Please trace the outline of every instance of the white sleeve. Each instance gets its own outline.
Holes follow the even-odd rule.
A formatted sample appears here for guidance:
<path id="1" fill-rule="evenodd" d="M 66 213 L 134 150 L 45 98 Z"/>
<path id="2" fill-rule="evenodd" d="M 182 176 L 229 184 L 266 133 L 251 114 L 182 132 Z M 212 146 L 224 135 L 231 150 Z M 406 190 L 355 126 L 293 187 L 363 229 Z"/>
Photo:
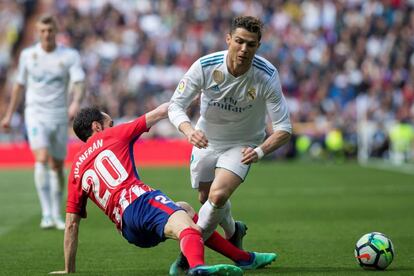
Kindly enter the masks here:
<path id="1" fill-rule="evenodd" d="M 269 84 L 266 93 L 266 100 L 267 110 L 272 122 L 273 131 L 277 131 L 280 130 L 285 131 L 292 134 L 292 126 L 290 121 L 288 108 L 287 103 L 283 95 L 280 82 L 279 76 L 277 70 L 273 77 L 269 80 Z"/>
<path id="2" fill-rule="evenodd" d="M 71 57 L 72 60 L 70 61 L 72 62 L 69 68 L 69 73 L 71 82 L 76 82 L 83 81 L 85 78 L 85 74 L 82 68 L 81 61 L 79 53 L 75 50 L 73 50 Z"/>
<path id="3" fill-rule="evenodd" d="M 168 109 L 168 115 L 171 122 L 178 130 L 179 125 L 184 122 L 190 122 L 190 120 L 186 113 L 188 107 L 196 96 L 201 90 L 202 85 L 203 81 L 203 76 L 200 63 L 199 61 L 196 61 L 190 68 L 181 80 L 178 85 L 171 99 L 169 108 Z"/>
<path id="4" fill-rule="evenodd" d="M 16 82 L 21 85 L 26 86 L 27 82 L 27 72 L 26 68 L 27 56 L 27 52 L 25 49 L 20 55 L 19 60 L 18 67 L 17 71 Z"/>

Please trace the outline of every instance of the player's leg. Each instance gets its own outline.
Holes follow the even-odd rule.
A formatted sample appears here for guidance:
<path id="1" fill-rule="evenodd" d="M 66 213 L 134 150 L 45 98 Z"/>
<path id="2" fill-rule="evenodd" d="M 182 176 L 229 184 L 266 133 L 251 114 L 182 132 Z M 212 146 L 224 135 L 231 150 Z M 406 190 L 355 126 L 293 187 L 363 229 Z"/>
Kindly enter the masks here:
<path id="1" fill-rule="evenodd" d="M 205 245 L 211 249 L 234 261 L 236 265 L 240 267 L 245 270 L 249 270 L 254 269 L 261 268 L 268 265 L 277 259 L 277 255 L 274 253 L 268 253 L 248 252 L 241 249 L 235 246 L 229 241 L 223 237 L 215 230 L 212 235 L 205 241 Z"/>
<path id="2" fill-rule="evenodd" d="M 207 206 L 211 207 L 211 204 L 208 200 L 208 195 L 211 191 L 210 190 L 210 184 L 213 183 L 215 176 L 215 169 L 219 153 L 210 147 L 206 149 L 200 149 L 193 147 L 190 166 L 191 180 L 192 187 L 199 190 L 199 200 L 204 203 L 203 206 Z M 215 221 L 213 223 L 217 226 L 221 219 L 221 215 L 214 217 Z M 216 210 L 219 214 L 222 210 L 219 208 L 211 209 L 210 207 L 211 211 Z M 208 207 L 204 207 L 205 210 Z"/>
<path id="3" fill-rule="evenodd" d="M 221 227 L 225 230 L 226 239 L 227 239 L 237 247 L 243 250 L 242 241 L 243 237 L 246 235 L 247 227 L 243 222 L 239 221 L 234 221 L 234 220 L 231 214 L 231 204 L 228 199 L 224 207 L 225 210 L 223 220 L 219 223 Z M 198 187 L 199 195 L 199 200 L 202 205 L 207 201 L 210 189 L 211 182 L 200 182 Z"/>
<path id="4" fill-rule="evenodd" d="M 61 215 L 61 210 L 63 194 L 64 180 L 64 161 L 51 157 L 50 156 L 49 165 L 50 198 L 51 200 L 52 217 L 55 227 L 60 230 L 65 230 L 65 223 Z"/>
<path id="5" fill-rule="evenodd" d="M 44 229 L 52 228 L 53 226 L 50 193 L 50 188 L 48 176 L 48 167 L 47 162 L 48 156 L 48 152 L 46 148 L 41 148 L 33 150 L 33 152 L 35 157 L 34 178 L 35 185 L 38 196 L 40 202 L 42 217 L 40 227 Z"/>
<path id="6" fill-rule="evenodd" d="M 240 249 L 236 247 L 227 240 L 222 237 L 217 231 L 214 231 L 210 238 L 205 241 L 205 245 L 211 249 L 234 261 L 236 264 L 244 269 L 254 269 L 263 267 L 269 264 L 275 260 L 277 256 L 275 253 L 266 253 L 248 252 Z M 184 209 L 194 222 L 197 222 L 198 216 L 192 207 L 188 203 L 184 202 L 177 202 L 177 206 L 178 205 Z M 185 271 L 186 270 L 173 269 L 173 271 L 170 267 L 170 275 L 179 275 L 181 271 Z"/>
<path id="7" fill-rule="evenodd" d="M 217 168 L 225 169 L 231 172 L 240 177 L 242 183 L 249 172 L 250 166 L 241 163 L 242 154 L 243 146 L 238 146 L 229 149 L 220 155 L 217 161 Z M 234 220 L 231 213 L 231 204 L 229 199 L 224 206 L 224 210 L 225 208 L 223 219 L 220 224 L 223 229 L 225 233 L 226 238 L 238 248 L 243 249 L 242 241 L 244 236 L 246 235 L 247 227 L 243 222 Z"/>
<path id="8" fill-rule="evenodd" d="M 203 230 L 203 236 L 206 240 L 213 232 L 216 228 L 219 223 L 223 221 L 226 211 L 227 211 L 226 202 L 241 183 L 241 178 L 237 175 L 232 172 L 222 168 L 217 168 L 216 171 L 215 178 L 211 186 L 209 196 L 207 201 L 203 205 L 200 209 L 199 214 L 199 219 L 197 223 Z"/>
<path id="9" fill-rule="evenodd" d="M 174 213 L 170 216 L 166 225 L 165 224 L 164 233 L 167 238 L 175 239 L 180 241 L 180 245 L 181 251 L 186 257 L 188 261 L 190 268 L 201 265 L 204 265 L 204 246 L 201 235 L 201 230 L 191 219 L 185 211 L 181 210 Z"/>
<path id="10" fill-rule="evenodd" d="M 55 125 L 51 126 L 51 133 L 49 137 L 50 141 L 49 145 L 49 171 L 50 193 L 52 213 L 52 217 L 56 228 L 60 230 L 65 230 L 65 223 L 62 218 L 61 211 L 62 202 L 64 186 L 64 160 L 66 156 L 67 148 L 67 124 L 60 123 Z"/>
<path id="11" fill-rule="evenodd" d="M 189 267 L 186 275 L 243 275 L 242 271 L 237 267 L 230 265 L 216 265 L 208 266 L 204 264 L 204 245 L 201 234 L 201 230 L 193 221 L 186 211 L 178 211 L 171 215 L 165 227 L 165 233 L 166 237 L 180 240 L 180 248 L 188 261 Z"/>
<path id="12" fill-rule="evenodd" d="M 247 227 L 243 222 L 234 220 L 231 213 L 231 204 L 228 199 L 224 207 L 225 210 L 223 220 L 219 223 L 221 227 L 225 230 L 226 239 L 227 239 L 237 247 L 243 250 L 242 241 L 244 236 L 246 235 Z M 211 182 L 200 182 L 198 187 L 199 195 L 199 200 L 202 205 L 207 201 L 210 189 Z"/>
<path id="13" fill-rule="evenodd" d="M 40 227 L 45 229 L 53 227 L 53 222 L 51 218 L 50 188 L 49 183 L 47 162 L 49 157 L 48 150 L 48 131 L 43 124 L 35 120 L 30 116 L 26 116 L 26 125 L 28 138 L 30 146 L 35 158 L 34 175 L 34 180 L 36 189 L 40 203 L 42 216 Z"/>
<path id="14" fill-rule="evenodd" d="M 208 200 L 208 196 L 210 191 L 210 186 L 211 188 L 212 181 L 207 181 L 209 182 L 199 182 L 198 185 L 198 191 L 199 201 L 202 205 L 203 204 Z M 213 173 L 210 174 L 213 176 L 214 179 L 214 173 L 215 167 L 211 169 Z"/>
<path id="15" fill-rule="evenodd" d="M 221 205 L 216 205 L 216 203 L 209 200 L 212 195 L 211 185 L 217 185 L 217 181 L 221 184 L 223 177 L 219 175 L 217 179 L 217 174 L 216 165 L 221 153 L 213 148 L 201 149 L 194 147 L 192 153 L 190 168 L 191 176 L 191 183 L 193 188 L 198 189 L 199 193 L 199 199 L 203 204 L 200 210 L 200 215 L 201 219 L 199 221 L 199 225 L 203 226 L 207 223 L 212 227 L 206 232 L 203 231 L 204 238 L 207 238 L 222 220 L 224 214 L 227 210 L 227 208 L 221 208 L 226 203 L 227 197 Z M 214 191 L 215 193 L 217 190 L 217 186 Z"/>
<path id="16" fill-rule="evenodd" d="M 122 221 L 123 221 L 122 234 L 129 242 L 141 247 L 150 247 L 154 246 L 168 238 L 179 240 L 181 249 L 189 261 L 190 267 L 187 275 L 242 275 L 242 270 L 236 266 L 228 265 L 222 265 L 206 266 L 204 262 L 204 244 L 199 227 L 195 224 L 185 211 L 160 191 L 152 191 L 144 194 L 130 204 L 124 211 Z"/>
<path id="17" fill-rule="evenodd" d="M 205 245 L 219 253 L 223 255 L 236 262 L 243 261 L 247 261 L 251 258 L 248 252 L 241 250 L 233 245 L 227 240 L 222 237 L 217 231 L 214 231 L 210 238 L 205 241 Z M 198 215 L 192 207 L 188 203 L 184 202 L 177 202 L 177 206 L 178 205 L 183 208 L 192 219 L 196 224 L 198 220 Z"/>

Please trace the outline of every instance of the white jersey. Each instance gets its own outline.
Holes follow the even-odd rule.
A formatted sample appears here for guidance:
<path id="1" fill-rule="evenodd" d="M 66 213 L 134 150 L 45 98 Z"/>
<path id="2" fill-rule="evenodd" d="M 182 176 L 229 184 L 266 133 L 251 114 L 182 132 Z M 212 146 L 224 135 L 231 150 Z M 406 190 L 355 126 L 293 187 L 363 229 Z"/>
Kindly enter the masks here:
<path id="1" fill-rule="evenodd" d="M 33 46 L 23 50 L 20 56 L 17 78 L 16 82 L 26 87 L 25 112 L 27 118 L 34 118 L 37 120 L 45 122 L 67 122 L 67 90 L 70 82 L 84 81 L 85 74 L 82 68 L 79 54 L 76 50 L 58 45 L 52 53 L 44 51 L 39 42 Z"/>
<path id="2" fill-rule="evenodd" d="M 259 145 L 265 137 L 266 115 L 266 110 L 271 118 L 274 131 L 281 130 L 291 133 L 292 131 L 287 105 L 281 90 L 281 86 L 278 73 L 275 67 L 265 59 L 258 56 L 254 57 L 251 68 L 244 74 L 236 78 L 228 72 L 226 63 L 227 51 L 221 51 L 202 57 L 193 64 L 180 82 L 173 95 L 169 109 L 169 119 L 177 128 L 181 123 L 190 121 L 185 111 L 197 94 L 201 92 L 200 115 L 196 128 L 205 132 L 210 144 L 217 147 L 235 145 Z"/>

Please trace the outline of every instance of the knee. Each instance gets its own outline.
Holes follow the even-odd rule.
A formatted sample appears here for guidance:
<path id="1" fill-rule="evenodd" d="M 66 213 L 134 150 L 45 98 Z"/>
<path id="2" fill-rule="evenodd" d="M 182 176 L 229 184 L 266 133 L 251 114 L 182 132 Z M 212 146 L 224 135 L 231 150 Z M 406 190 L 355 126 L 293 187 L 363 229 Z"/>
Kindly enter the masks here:
<path id="1" fill-rule="evenodd" d="M 182 201 L 178 201 L 180 202 L 176 202 L 177 205 L 184 209 L 191 218 L 193 218 L 196 212 L 195 211 L 192 207 L 191 205 L 186 202 Z"/>
<path id="2" fill-rule="evenodd" d="M 196 224 L 192 225 L 189 227 L 195 230 L 200 233 L 201 236 L 202 234 L 202 230 L 200 226 Z"/>
<path id="3" fill-rule="evenodd" d="M 221 207 L 226 204 L 227 201 L 229 197 L 229 193 L 228 195 L 225 191 L 219 190 L 215 190 L 217 191 L 212 190 L 214 191 L 211 191 L 208 197 L 209 201 L 218 207 Z"/>

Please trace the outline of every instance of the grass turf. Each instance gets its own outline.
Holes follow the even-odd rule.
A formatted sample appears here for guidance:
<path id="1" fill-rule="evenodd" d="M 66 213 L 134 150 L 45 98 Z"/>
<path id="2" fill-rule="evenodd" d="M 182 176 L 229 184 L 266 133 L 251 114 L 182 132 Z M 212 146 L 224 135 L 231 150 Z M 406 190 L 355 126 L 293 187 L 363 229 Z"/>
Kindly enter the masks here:
<path id="1" fill-rule="evenodd" d="M 384 273 L 388 275 L 414 275 L 414 186 L 413 175 L 359 167 L 355 164 L 340 164 L 278 163 L 280 162 L 255 164 L 247 179 L 232 197 L 232 208 L 234 217 L 247 223 L 249 228 L 244 244 L 245 249 L 264 252 L 278 252 L 279 259 L 269 267 L 255 271 L 247 271 L 245 275 L 371 275 L 378 272 L 366 271 L 358 266 L 353 255 L 353 247 L 361 235 L 373 231 L 383 232 L 392 239 L 396 253 L 394 261 Z M 39 229 L 39 206 L 33 183 L 31 170 L 1 170 L 0 175 L 0 263 L 0 275 L 46 275 L 49 271 L 63 270 L 63 231 Z M 111 222 L 89 201 L 88 206 L 88 219 L 81 221 L 77 262 L 77 270 L 79 275 L 167 275 L 169 265 L 177 255 L 178 245 L 175 241 L 169 240 L 153 249 L 140 249 L 128 244 L 117 232 Z M 145 168 L 139 170 L 141 177 L 146 183 L 162 190 L 174 200 L 184 200 L 199 208 L 196 192 L 190 188 L 187 168 Z M 205 250 L 207 263 L 231 263 L 230 261 L 209 250 Z"/>

